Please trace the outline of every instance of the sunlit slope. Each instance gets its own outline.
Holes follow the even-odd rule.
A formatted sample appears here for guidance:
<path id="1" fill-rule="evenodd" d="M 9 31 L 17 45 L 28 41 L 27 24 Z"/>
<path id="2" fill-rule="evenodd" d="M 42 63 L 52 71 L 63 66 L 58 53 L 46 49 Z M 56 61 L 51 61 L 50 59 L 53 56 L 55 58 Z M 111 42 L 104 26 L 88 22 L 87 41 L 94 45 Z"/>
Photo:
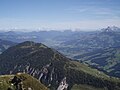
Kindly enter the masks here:
<path id="1" fill-rule="evenodd" d="M 7 90 L 10 89 L 11 90 L 12 89 L 12 90 L 16 90 L 16 86 L 14 85 L 15 83 L 12 83 L 12 80 L 16 75 L 17 79 L 21 79 L 21 82 L 20 83 L 18 83 L 18 87 L 20 87 L 19 85 L 20 85 L 20 83 L 23 84 L 21 85 L 21 88 L 23 90 L 25 89 L 25 90 L 27 90 L 31 88 L 32 90 L 48 90 L 44 85 L 40 83 L 41 82 L 34 78 L 35 78 L 27 74 L 22 74 L 22 73 L 19 73 L 15 75 L 2 75 L 0 76 L 0 90 Z"/>

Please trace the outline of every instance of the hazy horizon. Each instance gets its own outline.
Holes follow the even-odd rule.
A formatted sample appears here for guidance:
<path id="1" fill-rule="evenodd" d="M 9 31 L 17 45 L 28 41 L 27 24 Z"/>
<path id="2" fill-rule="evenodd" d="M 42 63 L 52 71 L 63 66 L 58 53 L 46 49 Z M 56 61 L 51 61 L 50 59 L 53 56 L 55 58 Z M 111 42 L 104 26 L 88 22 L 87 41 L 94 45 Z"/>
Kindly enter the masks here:
<path id="1" fill-rule="evenodd" d="M 13 29 L 17 30 L 21 29 L 32 30 L 64 30 L 68 29 L 75 30 L 88 30 L 88 31 L 92 30 L 96 30 L 107 27 L 108 26 L 115 26 L 120 27 L 120 0 L 76 0 L 18 0 L 20 1 L 14 0 L 0 0 L 0 30 L 6 30 Z"/>

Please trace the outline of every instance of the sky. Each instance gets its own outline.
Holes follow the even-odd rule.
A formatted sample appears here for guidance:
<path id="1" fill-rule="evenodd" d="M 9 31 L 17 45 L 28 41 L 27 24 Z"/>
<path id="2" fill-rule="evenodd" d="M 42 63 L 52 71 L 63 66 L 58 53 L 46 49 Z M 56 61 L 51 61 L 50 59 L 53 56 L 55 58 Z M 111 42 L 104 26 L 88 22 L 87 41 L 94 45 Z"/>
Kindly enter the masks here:
<path id="1" fill-rule="evenodd" d="M 85 30 L 89 30 L 107 27 L 108 26 L 115 26 L 120 27 L 120 0 L 0 0 L 0 30 L 5 29 L 26 29 L 30 30 L 35 29 L 39 30 L 42 29 L 55 29 L 59 30 L 64 29 L 70 29 Z"/>

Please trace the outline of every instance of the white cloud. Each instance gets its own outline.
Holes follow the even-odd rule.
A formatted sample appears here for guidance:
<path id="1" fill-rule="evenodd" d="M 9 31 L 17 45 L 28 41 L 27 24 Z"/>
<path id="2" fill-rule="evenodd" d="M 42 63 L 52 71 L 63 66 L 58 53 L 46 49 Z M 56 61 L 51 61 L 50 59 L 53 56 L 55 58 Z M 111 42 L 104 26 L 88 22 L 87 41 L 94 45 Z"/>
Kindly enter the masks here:
<path id="1" fill-rule="evenodd" d="M 120 16 L 120 9 L 106 8 L 106 7 L 89 6 L 89 7 L 88 6 L 72 7 L 72 8 L 66 9 L 66 12 L 70 13 L 70 14 L 77 14 L 81 16 L 81 14 L 83 14 L 83 16 L 82 17 L 84 17 L 84 15 L 89 15 L 89 16 L 96 15 L 97 17 L 103 17 L 103 18 L 106 18 L 106 17 L 115 17 L 115 16 Z M 104 17 L 103 17 L 104 16 Z"/>

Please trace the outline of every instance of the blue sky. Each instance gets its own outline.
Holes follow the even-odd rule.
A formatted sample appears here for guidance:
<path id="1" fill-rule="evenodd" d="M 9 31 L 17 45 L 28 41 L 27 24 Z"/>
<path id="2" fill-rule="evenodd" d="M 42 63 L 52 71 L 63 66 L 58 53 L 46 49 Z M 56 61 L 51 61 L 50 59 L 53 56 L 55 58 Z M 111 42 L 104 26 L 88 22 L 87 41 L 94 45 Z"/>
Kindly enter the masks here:
<path id="1" fill-rule="evenodd" d="M 68 28 L 75 29 L 82 29 L 86 30 L 91 29 L 96 29 L 105 27 L 110 26 L 116 26 L 120 27 L 120 0 L 0 0 L 0 29 L 9 29 L 14 28 L 21 29 L 21 28 L 30 29 L 70 29 Z"/>

